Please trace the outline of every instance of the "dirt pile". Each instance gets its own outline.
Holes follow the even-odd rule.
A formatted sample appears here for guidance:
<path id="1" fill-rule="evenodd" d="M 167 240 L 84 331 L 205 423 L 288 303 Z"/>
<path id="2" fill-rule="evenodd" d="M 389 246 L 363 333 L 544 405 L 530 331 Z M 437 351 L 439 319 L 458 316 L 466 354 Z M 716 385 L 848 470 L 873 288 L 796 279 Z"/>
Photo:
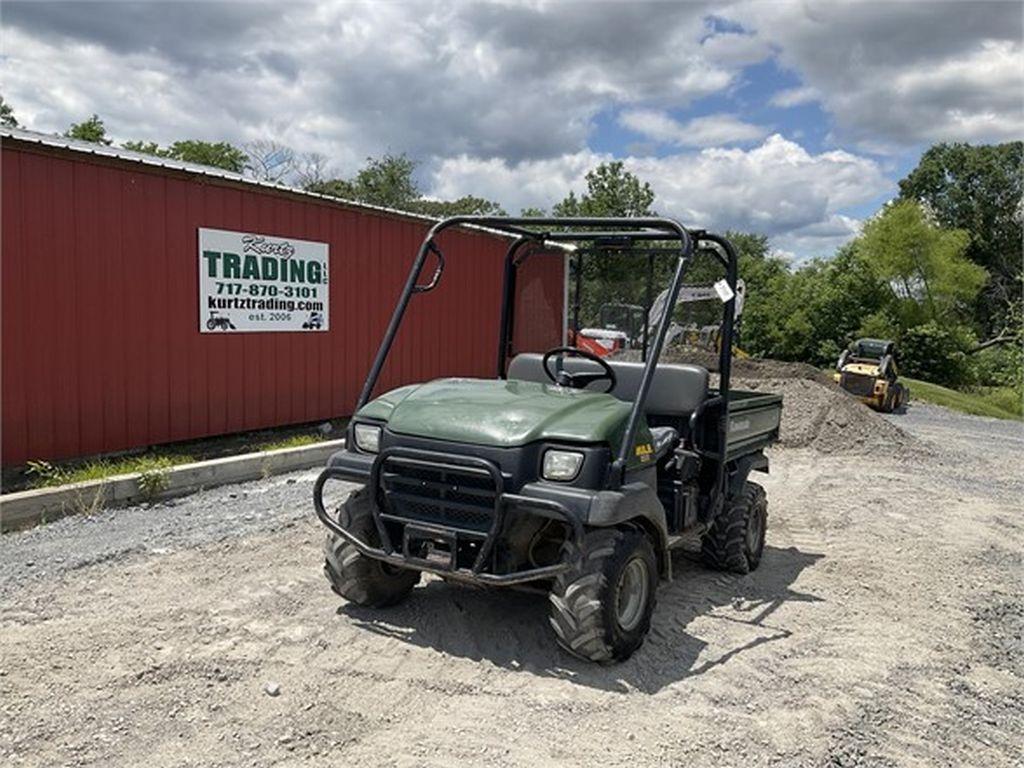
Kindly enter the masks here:
<path id="1" fill-rule="evenodd" d="M 904 452 L 917 442 L 901 429 L 847 394 L 833 384 L 805 378 L 737 378 L 733 379 L 733 388 L 776 393 L 783 396 L 783 413 L 780 431 L 780 445 L 787 447 L 810 447 L 823 453 L 833 454 L 884 453 L 892 456 Z"/>
<path id="2" fill-rule="evenodd" d="M 843 391 L 834 382 L 830 374 L 809 364 L 768 359 L 734 358 L 732 366 L 732 388 L 781 394 L 785 400 L 780 431 L 780 444 L 785 447 L 800 448 L 809 447 L 827 454 L 883 453 L 889 455 L 899 455 L 918 443 L 900 428 Z M 664 362 L 697 364 L 717 373 L 718 355 L 698 348 L 672 346 L 661 355 Z M 639 352 L 631 351 L 619 355 L 616 359 L 639 359 Z M 717 375 L 712 374 L 712 386 L 718 386 Z"/>

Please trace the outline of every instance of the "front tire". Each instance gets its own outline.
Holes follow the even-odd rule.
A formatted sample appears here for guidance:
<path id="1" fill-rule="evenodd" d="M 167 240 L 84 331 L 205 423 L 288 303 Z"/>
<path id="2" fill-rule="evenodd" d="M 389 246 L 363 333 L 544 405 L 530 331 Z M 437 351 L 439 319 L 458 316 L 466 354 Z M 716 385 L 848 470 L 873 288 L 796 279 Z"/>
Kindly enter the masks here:
<path id="1" fill-rule="evenodd" d="M 756 483 L 745 482 L 741 493 L 728 499 L 725 507 L 713 522 L 710 528 L 702 537 L 702 558 L 709 567 L 741 574 L 749 573 L 758 567 L 764 548 L 767 525 L 767 499 L 764 489 Z"/>
<path id="2" fill-rule="evenodd" d="M 364 607 L 382 608 L 396 604 L 405 599 L 419 581 L 421 575 L 419 571 L 393 567 L 383 562 L 361 554 L 357 548 L 342 537 L 329 532 L 325 545 L 325 558 L 324 571 L 333 591 L 346 600 Z M 360 489 L 349 496 L 339 509 L 338 521 L 341 526 L 363 542 L 376 546 L 381 543 L 372 516 L 370 496 L 365 489 Z"/>
<path id="3" fill-rule="evenodd" d="M 632 530 L 600 529 L 587 532 L 581 551 L 567 542 L 564 553 L 573 567 L 557 576 L 550 595 L 550 622 L 560 646 L 570 653 L 585 660 L 604 663 L 628 659 L 640 646 L 649 630 L 654 607 L 658 575 L 655 553 L 650 539 L 642 532 Z"/>

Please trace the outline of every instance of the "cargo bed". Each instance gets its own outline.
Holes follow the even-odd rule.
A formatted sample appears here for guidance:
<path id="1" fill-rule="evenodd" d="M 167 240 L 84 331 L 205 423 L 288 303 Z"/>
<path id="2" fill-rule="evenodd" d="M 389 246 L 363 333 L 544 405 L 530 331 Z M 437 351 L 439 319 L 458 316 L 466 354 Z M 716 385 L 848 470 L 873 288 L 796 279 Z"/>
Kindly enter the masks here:
<path id="1" fill-rule="evenodd" d="M 782 395 L 752 391 L 729 389 L 729 415 L 726 458 L 730 460 L 748 453 L 759 450 L 778 439 L 783 404 Z"/>

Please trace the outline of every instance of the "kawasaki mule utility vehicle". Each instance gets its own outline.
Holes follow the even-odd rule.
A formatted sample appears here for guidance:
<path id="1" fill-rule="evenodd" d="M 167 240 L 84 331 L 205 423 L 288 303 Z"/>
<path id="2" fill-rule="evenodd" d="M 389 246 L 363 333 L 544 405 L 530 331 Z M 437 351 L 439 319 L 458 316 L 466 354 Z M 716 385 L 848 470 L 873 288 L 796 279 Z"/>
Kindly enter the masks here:
<path id="1" fill-rule="evenodd" d="M 333 456 L 313 487 L 317 517 L 328 529 L 325 572 L 334 591 L 361 606 L 384 607 L 407 597 L 424 572 L 474 584 L 504 586 L 532 583 L 550 591 L 550 622 L 559 645 L 577 656 L 599 662 L 626 659 L 640 646 L 649 629 L 659 577 L 671 579 L 671 550 L 699 535 L 704 560 L 713 567 L 744 573 L 758 567 L 765 541 L 767 507 L 764 489 L 748 480 L 749 472 L 769 470 L 762 449 L 777 438 L 782 405 L 777 395 L 729 390 L 737 264 L 735 248 L 721 236 L 687 230 L 671 219 L 531 218 L 527 219 L 458 216 L 434 225 L 421 245 L 348 427 L 347 447 Z M 673 313 L 664 312 L 639 362 L 617 361 L 565 346 L 511 356 L 517 270 L 539 245 L 574 243 L 574 259 L 597 258 L 610 252 L 668 253 L 674 264 L 666 301 L 673 306 L 696 253 L 711 257 L 721 274 L 722 334 L 719 387 L 711 387 L 705 367 L 658 363 Z M 439 285 L 445 262 L 435 241 L 441 231 L 457 225 L 483 226 L 515 236 L 506 256 L 495 379 L 450 378 L 406 386 L 371 398 L 410 299 Z M 338 509 L 327 510 L 323 497 L 325 484 L 336 479 L 361 485 Z M 417 283 L 431 253 L 438 264 L 428 284 Z"/>

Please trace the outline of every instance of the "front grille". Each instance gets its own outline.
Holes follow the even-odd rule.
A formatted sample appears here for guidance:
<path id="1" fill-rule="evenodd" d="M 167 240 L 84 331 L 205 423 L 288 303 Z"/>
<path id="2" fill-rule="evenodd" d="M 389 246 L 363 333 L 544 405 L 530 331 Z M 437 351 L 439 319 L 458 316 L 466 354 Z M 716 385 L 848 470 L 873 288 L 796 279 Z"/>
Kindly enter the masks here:
<path id="1" fill-rule="evenodd" d="M 493 520 L 497 491 L 493 479 L 486 470 L 448 465 L 438 466 L 397 457 L 388 457 L 383 460 L 380 478 L 383 511 L 387 514 L 408 521 L 431 523 L 487 533 Z"/>
<path id="2" fill-rule="evenodd" d="M 841 376 L 840 385 L 843 389 L 856 396 L 871 396 L 874 391 L 874 385 L 875 381 L 874 377 L 852 373 L 843 373 Z"/>

